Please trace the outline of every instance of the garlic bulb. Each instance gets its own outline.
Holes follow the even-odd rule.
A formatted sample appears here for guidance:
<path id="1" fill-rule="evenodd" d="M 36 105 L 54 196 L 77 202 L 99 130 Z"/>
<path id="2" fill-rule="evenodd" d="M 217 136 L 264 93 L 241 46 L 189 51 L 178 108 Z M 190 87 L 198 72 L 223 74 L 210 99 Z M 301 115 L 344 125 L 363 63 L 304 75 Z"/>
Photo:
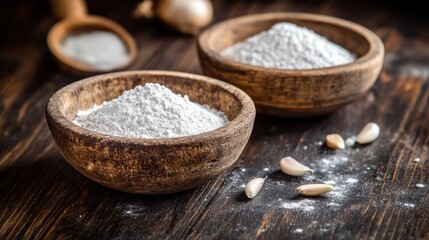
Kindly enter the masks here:
<path id="1" fill-rule="evenodd" d="M 143 16 L 150 18 L 154 15 L 170 26 L 184 33 L 196 34 L 200 29 L 208 25 L 211 21 L 213 17 L 213 7 L 210 0 L 145 0 L 139 5 L 134 14 L 136 17 Z"/>

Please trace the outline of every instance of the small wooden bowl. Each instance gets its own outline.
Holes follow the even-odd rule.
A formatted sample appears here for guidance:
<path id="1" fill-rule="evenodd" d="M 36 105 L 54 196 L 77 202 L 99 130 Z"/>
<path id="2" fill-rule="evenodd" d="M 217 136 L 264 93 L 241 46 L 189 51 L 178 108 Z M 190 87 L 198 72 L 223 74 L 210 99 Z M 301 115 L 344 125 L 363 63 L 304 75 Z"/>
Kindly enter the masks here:
<path id="1" fill-rule="evenodd" d="M 250 97 L 239 89 L 231 85 L 208 77 L 184 73 L 161 71 L 128 71 L 91 77 L 66 86 L 54 94 L 47 104 L 46 115 L 48 124 L 53 137 L 63 157 L 76 169 L 89 178 L 103 185 L 126 192 L 150 194 L 162 194 L 183 191 L 201 185 L 231 166 L 238 159 L 249 139 L 253 126 L 255 115 L 255 107 Z M 148 82 L 155 82 L 165 85 L 174 92 L 188 95 L 191 100 L 203 104 L 207 104 L 226 113 L 230 121 L 227 125 L 216 130 L 192 136 L 164 139 L 144 139 L 117 137 L 95 132 L 75 125 L 72 120 L 78 110 L 90 108 L 94 105 L 116 98 L 125 91 Z"/>
<path id="2" fill-rule="evenodd" d="M 357 24 L 336 18 L 320 15 L 297 13 L 268 13 L 246 16 L 232 19 L 216 24 L 202 33 L 199 37 L 197 43 L 200 63 L 205 74 L 230 83 L 240 88 L 250 95 L 256 104 L 258 111 L 279 116 L 309 116 L 322 115 L 333 111 L 352 101 L 364 93 L 373 85 L 381 70 L 384 56 L 384 47 L 380 39 L 369 30 Z M 244 64 L 222 56 L 219 53 L 226 48 L 249 37 L 268 29 L 273 25 L 280 22 L 290 22 L 313 30 L 347 49 L 358 56 L 357 60 L 349 64 L 325 68 L 306 70 L 284 70 L 260 67 Z"/>
<path id="3" fill-rule="evenodd" d="M 83 75 L 106 72 L 121 70 L 127 67 L 135 60 L 137 53 L 137 46 L 131 35 L 122 27 L 116 23 L 106 18 L 90 15 L 86 15 L 82 17 L 72 17 L 63 19 L 52 27 L 48 34 L 47 40 L 47 44 L 50 50 L 61 66 L 65 69 L 79 75 Z M 128 58 L 126 62 L 110 69 L 104 70 L 97 69 L 90 65 L 76 60 L 69 57 L 64 54 L 61 48 L 61 44 L 66 37 L 71 34 L 76 34 L 84 32 L 93 31 L 95 30 L 102 30 L 111 32 L 117 35 L 122 40 L 128 51 Z"/>

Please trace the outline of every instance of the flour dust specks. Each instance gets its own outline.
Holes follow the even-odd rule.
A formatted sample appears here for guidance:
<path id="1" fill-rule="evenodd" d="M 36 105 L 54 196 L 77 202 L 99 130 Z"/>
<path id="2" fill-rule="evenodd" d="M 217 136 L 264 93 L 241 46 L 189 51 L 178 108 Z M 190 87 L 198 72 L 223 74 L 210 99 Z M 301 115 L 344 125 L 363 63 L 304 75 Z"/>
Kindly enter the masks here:
<path id="1" fill-rule="evenodd" d="M 285 201 L 284 199 L 282 205 L 281 203 L 281 208 L 292 210 L 294 210 L 306 212 L 310 212 L 314 210 L 315 208 L 315 201 L 317 201 L 318 200 L 308 199 L 301 199 L 303 200 L 299 200 L 293 201 L 295 200 L 291 200 Z"/>

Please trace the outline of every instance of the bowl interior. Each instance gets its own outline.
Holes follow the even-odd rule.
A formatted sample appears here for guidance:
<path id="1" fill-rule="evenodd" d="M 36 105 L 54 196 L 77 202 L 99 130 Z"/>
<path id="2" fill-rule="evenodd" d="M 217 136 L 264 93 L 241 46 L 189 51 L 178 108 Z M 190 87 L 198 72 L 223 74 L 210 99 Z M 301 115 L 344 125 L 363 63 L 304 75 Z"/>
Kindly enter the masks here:
<path id="1" fill-rule="evenodd" d="M 271 15 L 264 15 L 253 17 L 246 17 L 230 20 L 222 23 L 214 28 L 207 40 L 207 47 L 212 51 L 218 53 L 230 46 L 236 43 L 244 40 L 263 31 L 267 30 L 277 23 L 282 22 L 288 22 L 293 23 L 299 26 L 308 28 L 325 37 L 329 40 L 345 48 L 356 55 L 358 57 L 365 55 L 369 50 L 370 45 L 366 38 L 361 35 L 349 26 L 347 28 L 339 22 L 332 21 L 331 19 L 321 16 L 317 17 L 314 15 L 309 16 L 305 14 L 291 14 L 287 16 L 283 14 L 273 14 Z"/>
<path id="2" fill-rule="evenodd" d="M 110 71 L 123 68 L 130 64 L 135 59 L 137 50 L 136 43 L 126 30 L 111 20 L 95 16 L 89 16 L 82 18 L 71 18 L 63 20 L 55 25 L 50 31 L 48 37 L 48 45 L 52 53 L 59 61 L 76 70 L 84 72 L 99 72 L 102 70 L 94 69 L 91 65 L 80 62 L 69 57 L 64 54 L 61 47 L 63 40 L 68 36 L 75 34 L 80 34 L 86 32 L 98 30 L 103 31 L 108 31 L 116 34 L 122 41 L 127 48 L 128 56 L 128 61 L 109 70 Z"/>
<path id="3" fill-rule="evenodd" d="M 202 77 L 208 81 L 201 81 L 194 79 L 195 75 L 187 74 L 167 74 L 159 75 L 155 73 L 140 74 L 136 73 L 122 76 L 117 74 L 110 74 L 106 75 L 101 78 L 94 78 L 90 81 L 85 81 L 77 82 L 69 86 L 66 91 L 61 91 L 58 97 L 58 107 L 60 112 L 70 121 L 74 119 L 77 111 L 90 108 L 95 104 L 99 105 L 105 101 L 109 101 L 118 97 L 125 91 L 146 83 L 159 83 L 166 86 L 174 92 L 182 95 L 188 95 L 190 100 L 202 104 L 206 104 L 225 113 L 230 121 L 237 117 L 243 107 L 237 96 L 220 85 L 213 83 L 214 81 L 208 78 Z"/>

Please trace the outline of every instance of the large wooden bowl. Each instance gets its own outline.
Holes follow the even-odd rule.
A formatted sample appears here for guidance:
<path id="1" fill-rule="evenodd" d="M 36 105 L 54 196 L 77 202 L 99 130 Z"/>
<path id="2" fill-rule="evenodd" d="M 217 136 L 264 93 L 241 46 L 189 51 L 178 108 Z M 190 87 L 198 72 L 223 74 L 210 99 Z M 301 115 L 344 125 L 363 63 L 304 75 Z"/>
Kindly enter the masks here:
<path id="1" fill-rule="evenodd" d="M 250 95 L 254 101 L 258 111 L 279 116 L 310 116 L 326 114 L 341 107 L 355 99 L 364 93 L 373 85 L 381 70 L 384 56 L 384 47 L 380 39 L 369 30 L 357 24 L 336 18 L 320 15 L 296 13 L 268 13 L 246 16 L 232 19 L 216 24 L 202 33 L 199 37 L 197 43 L 200 63 L 205 74 L 230 83 L 240 88 Z M 358 56 L 357 60 L 352 63 L 333 67 L 307 70 L 283 70 L 259 67 L 241 63 L 220 55 L 221 51 L 228 47 L 249 37 L 268 29 L 277 22 L 290 22 L 313 30 L 347 49 Z"/>
<path id="2" fill-rule="evenodd" d="M 255 107 L 250 97 L 239 89 L 231 85 L 208 77 L 184 73 L 160 71 L 130 71 L 96 76 L 79 81 L 69 85 L 56 92 L 47 104 L 46 115 L 49 127 L 53 137 L 63 157 L 76 169 L 89 178 L 103 185 L 119 190 L 133 193 L 160 194 L 177 192 L 193 188 L 206 182 L 229 167 L 238 159 L 249 139 L 253 126 L 255 115 Z M 191 100 L 203 104 L 207 104 L 226 113 L 230 121 L 227 125 L 213 131 L 186 137 L 163 139 L 144 139 L 115 137 L 85 129 L 72 123 L 77 111 L 116 98 L 125 91 L 148 82 L 155 82 L 165 85 L 174 92 L 188 95 Z"/>

